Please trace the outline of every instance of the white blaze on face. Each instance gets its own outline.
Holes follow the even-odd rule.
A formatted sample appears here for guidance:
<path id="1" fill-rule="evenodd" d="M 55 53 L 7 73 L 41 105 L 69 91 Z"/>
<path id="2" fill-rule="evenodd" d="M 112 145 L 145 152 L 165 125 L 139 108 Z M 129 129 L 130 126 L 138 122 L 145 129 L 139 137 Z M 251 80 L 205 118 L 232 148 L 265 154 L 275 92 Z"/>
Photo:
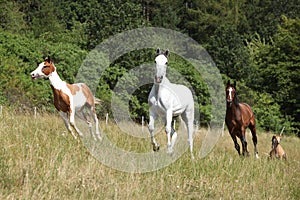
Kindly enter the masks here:
<path id="1" fill-rule="evenodd" d="M 35 79 L 41 77 L 45 76 L 44 75 L 42 72 L 42 69 L 44 65 L 44 62 L 43 62 L 39 64 L 37 68 L 33 71 L 31 73 L 32 78 Z"/>
<path id="2" fill-rule="evenodd" d="M 232 99 L 232 93 L 233 89 L 230 87 L 228 91 L 229 91 L 229 95 L 231 101 Z"/>

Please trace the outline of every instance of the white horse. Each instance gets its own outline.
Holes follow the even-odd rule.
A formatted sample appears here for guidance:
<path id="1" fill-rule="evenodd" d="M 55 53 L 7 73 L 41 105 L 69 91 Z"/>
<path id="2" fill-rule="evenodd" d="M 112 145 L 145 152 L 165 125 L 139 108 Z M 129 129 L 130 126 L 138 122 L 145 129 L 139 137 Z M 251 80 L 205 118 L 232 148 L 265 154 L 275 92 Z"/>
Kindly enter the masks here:
<path id="1" fill-rule="evenodd" d="M 193 129 L 194 115 L 194 102 L 192 92 L 187 87 L 183 85 L 175 84 L 171 83 L 166 76 L 166 71 L 168 62 L 169 50 L 166 50 L 163 54 L 158 48 L 156 51 L 157 55 L 155 59 L 156 66 L 155 71 L 155 75 L 154 84 L 152 88 L 148 98 L 149 108 L 149 126 L 148 126 L 154 151 L 159 151 L 159 145 L 156 141 L 154 137 L 154 122 L 158 117 L 162 117 L 165 122 L 166 126 L 167 140 L 167 152 L 171 154 L 177 137 L 177 134 L 173 128 L 171 127 L 172 117 L 181 115 L 182 118 L 186 125 L 188 132 L 188 140 L 191 154 L 191 158 L 194 159 L 193 150 L 193 135 L 194 127 Z"/>
<path id="2" fill-rule="evenodd" d="M 69 84 L 61 80 L 58 74 L 54 65 L 49 56 L 45 58 L 44 62 L 40 63 L 38 66 L 31 74 L 32 79 L 34 80 L 38 78 L 49 78 L 50 84 L 53 92 L 54 98 L 54 104 L 59 113 L 63 119 L 66 127 L 71 133 L 76 140 L 77 138 L 73 132 L 71 126 L 73 127 L 78 134 L 82 137 L 83 135 L 80 131 L 75 124 L 75 113 L 80 118 L 87 122 L 90 128 L 91 135 L 92 135 L 96 141 L 97 139 L 101 140 L 102 138 L 99 131 L 98 124 L 98 120 L 95 109 L 95 103 L 99 103 L 101 101 L 95 98 L 87 85 L 83 83 Z M 96 137 L 92 129 L 92 124 L 87 118 L 84 112 L 84 108 L 88 108 L 91 114 L 94 121 L 95 121 L 96 131 L 97 138 Z"/>

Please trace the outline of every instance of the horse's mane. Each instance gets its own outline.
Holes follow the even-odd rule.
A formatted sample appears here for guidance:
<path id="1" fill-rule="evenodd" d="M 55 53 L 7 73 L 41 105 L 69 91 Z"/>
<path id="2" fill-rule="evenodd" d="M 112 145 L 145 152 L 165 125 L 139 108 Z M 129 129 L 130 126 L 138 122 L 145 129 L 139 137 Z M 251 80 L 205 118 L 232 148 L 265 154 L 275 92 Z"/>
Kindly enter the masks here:
<path id="1" fill-rule="evenodd" d="M 233 101 L 236 106 L 239 107 L 238 93 L 237 92 L 235 84 L 231 85 L 231 88 L 232 86 L 235 90 L 234 100 Z"/>
<path id="2" fill-rule="evenodd" d="M 239 102 L 237 94 L 237 92 L 235 92 L 234 103 L 237 107 L 239 106 Z"/>

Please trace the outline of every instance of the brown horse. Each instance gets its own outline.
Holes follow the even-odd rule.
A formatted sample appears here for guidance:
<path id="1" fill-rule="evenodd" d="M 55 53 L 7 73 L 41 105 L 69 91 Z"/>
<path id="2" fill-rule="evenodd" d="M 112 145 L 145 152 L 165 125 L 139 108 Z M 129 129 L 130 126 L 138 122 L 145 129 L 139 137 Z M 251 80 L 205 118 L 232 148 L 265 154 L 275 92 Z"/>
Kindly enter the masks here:
<path id="1" fill-rule="evenodd" d="M 240 147 L 237 141 L 237 136 L 241 140 L 242 146 L 242 155 L 250 155 L 247 149 L 246 132 L 247 126 L 251 130 L 254 147 L 254 151 L 256 158 L 258 158 L 257 143 L 256 128 L 256 124 L 253 111 L 249 105 L 245 103 L 239 103 L 236 92 L 236 81 L 232 86 L 228 80 L 226 88 L 226 99 L 227 103 L 226 112 L 226 116 L 225 121 L 230 134 L 235 145 L 235 149 L 237 150 L 240 156 Z"/>

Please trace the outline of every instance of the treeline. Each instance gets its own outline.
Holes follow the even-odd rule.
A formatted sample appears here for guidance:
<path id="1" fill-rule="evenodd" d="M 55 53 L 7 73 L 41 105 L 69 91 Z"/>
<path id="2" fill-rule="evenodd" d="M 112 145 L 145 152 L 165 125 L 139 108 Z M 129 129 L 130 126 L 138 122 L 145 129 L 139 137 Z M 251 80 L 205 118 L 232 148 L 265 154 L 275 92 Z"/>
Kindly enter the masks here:
<path id="1" fill-rule="evenodd" d="M 90 51 L 107 38 L 123 31 L 150 26 L 161 27 L 178 31 L 188 35 L 204 47 L 212 57 L 220 71 L 225 82 L 229 79 L 238 81 L 239 99 L 253 106 L 257 119 L 260 128 L 278 132 L 285 126 L 285 130 L 289 133 L 299 134 L 300 126 L 300 47 L 300 0 L 206 0 L 175 0 L 171 1 L 163 0 L 159 1 L 149 0 L 100 0 L 75 1 L 45 0 L 35 1 L 17 0 L 13 1 L 1 0 L 0 7 L 0 105 L 15 105 L 26 109 L 35 106 L 47 110 L 54 110 L 52 103 L 52 94 L 47 81 L 32 82 L 29 74 L 36 66 L 36 62 L 41 62 L 44 55 L 51 55 L 55 62 L 61 77 L 68 82 L 74 82 L 77 72 L 83 61 Z M 154 50 L 145 49 L 140 51 L 132 52 L 112 63 L 101 78 L 96 95 L 104 101 L 98 113 L 110 112 L 111 91 L 121 76 L 133 66 L 137 66 L 144 62 L 153 63 L 154 55 Z M 175 56 L 176 62 L 170 60 L 169 66 L 179 70 L 190 81 L 200 103 L 201 124 L 207 124 L 210 119 L 210 103 L 208 91 L 201 77 L 194 77 L 189 70 L 184 70 L 188 64 Z M 147 98 L 151 85 L 145 85 L 132 95 L 130 107 L 132 117 L 139 121 L 141 116 L 147 116 Z"/>

